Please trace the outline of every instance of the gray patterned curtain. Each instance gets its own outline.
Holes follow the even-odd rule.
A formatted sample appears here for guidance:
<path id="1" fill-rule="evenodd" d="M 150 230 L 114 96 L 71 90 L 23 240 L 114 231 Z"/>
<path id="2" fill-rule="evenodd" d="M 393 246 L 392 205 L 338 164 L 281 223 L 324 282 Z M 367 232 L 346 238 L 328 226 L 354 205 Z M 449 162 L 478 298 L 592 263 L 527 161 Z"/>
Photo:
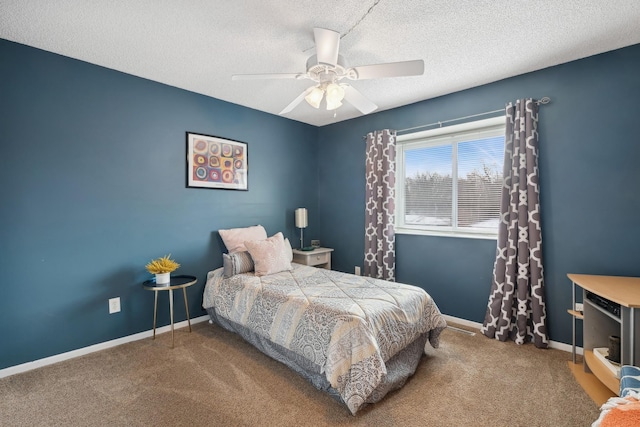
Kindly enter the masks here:
<path id="1" fill-rule="evenodd" d="M 485 318 L 481 332 L 488 337 L 504 341 L 509 338 L 520 344 L 531 340 L 538 348 L 546 348 L 548 344 L 542 261 L 538 166 L 538 107 L 535 100 L 523 99 L 506 105 L 505 157 L 503 173 L 504 179 L 502 192 L 501 215 L 492 285 Z"/>
<path id="2" fill-rule="evenodd" d="M 395 281 L 395 233 L 394 228 L 395 184 L 395 151 L 396 131 L 386 130 L 371 132 L 366 137 L 366 197 L 365 220 L 365 246 L 364 275 L 367 276 L 391 281 Z"/>

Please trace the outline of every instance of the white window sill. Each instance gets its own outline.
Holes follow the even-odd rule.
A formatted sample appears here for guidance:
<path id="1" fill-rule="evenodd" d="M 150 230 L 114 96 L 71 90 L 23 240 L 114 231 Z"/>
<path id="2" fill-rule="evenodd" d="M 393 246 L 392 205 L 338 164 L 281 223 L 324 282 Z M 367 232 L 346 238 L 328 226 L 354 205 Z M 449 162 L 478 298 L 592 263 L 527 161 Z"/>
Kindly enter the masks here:
<path id="1" fill-rule="evenodd" d="M 446 231 L 439 231 L 418 229 L 402 227 L 395 227 L 395 234 L 402 234 L 417 235 L 432 236 L 443 237 L 464 238 L 477 239 L 492 240 L 497 240 L 497 234 L 471 233 L 460 232 Z"/>

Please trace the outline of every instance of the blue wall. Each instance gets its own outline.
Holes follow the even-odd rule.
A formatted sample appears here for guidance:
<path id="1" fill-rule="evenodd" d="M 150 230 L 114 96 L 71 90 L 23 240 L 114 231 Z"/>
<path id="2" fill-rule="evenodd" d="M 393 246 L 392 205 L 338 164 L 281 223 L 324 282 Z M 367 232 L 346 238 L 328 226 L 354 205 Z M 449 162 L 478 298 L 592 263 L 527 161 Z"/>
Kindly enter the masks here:
<path id="1" fill-rule="evenodd" d="M 318 137 L 320 182 L 319 203 L 322 220 L 321 236 L 327 245 L 335 248 L 334 269 L 352 272 L 355 265 L 362 265 L 364 247 L 365 147 L 363 136 L 370 131 L 383 128 L 402 129 L 503 108 L 506 103 L 521 98 L 551 96 L 552 104 L 540 106 L 540 170 L 544 260 L 549 333 L 552 340 L 571 343 L 571 320 L 565 310 L 571 306 L 571 284 L 565 274 L 572 273 L 640 276 L 640 165 L 640 140 L 638 126 L 640 115 L 640 45 L 625 48 L 430 100 L 320 128 Z M 477 322 L 483 321 L 490 288 L 496 241 L 489 240 L 403 235 L 397 235 L 397 277 L 399 281 L 421 286 L 431 294 L 445 314 Z"/>
<path id="2" fill-rule="evenodd" d="M 202 315 L 202 293 L 207 271 L 220 266 L 224 247 L 216 231 L 220 229 L 262 223 L 270 235 L 282 230 L 295 244 L 300 237 L 293 221 L 295 207 L 305 206 L 309 209 L 310 227 L 305 233 L 308 238 L 317 236 L 317 177 L 307 172 L 315 167 L 317 128 L 0 39 L 0 226 L 2 299 L 0 305 L 0 369 L 147 330 L 152 327 L 153 293 L 143 290 L 140 283 L 151 276 L 143 268 L 150 259 L 170 253 L 182 266 L 176 273 L 196 275 L 199 282 L 188 290 L 191 317 Z M 186 188 L 186 131 L 215 135 L 246 142 L 249 149 L 249 191 L 210 190 Z M 160 295 L 158 325 L 169 324 L 167 295 Z M 108 298 L 121 296 L 122 312 L 108 315 Z M 176 296 L 176 322 L 186 319 L 180 294 Z"/>
<path id="3" fill-rule="evenodd" d="M 310 225 L 305 238 L 320 238 L 325 246 L 334 247 L 333 267 L 347 272 L 362 264 L 364 245 L 364 134 L 375 129 L 400 129 L 502 108 L 506 102 L 523 97 L 552 96 L 552 103 L 540 108 L 542 210 L 545 273 L 550 335 L 553 340 L 570 343 L 570 319 L 566 313 L 571 293 L 567 272 L 640 276 L 640 229 L 637 218 L 640 211 L 640 145 L 636 126 L 640 93 L 640 45 L 608 53 L 407 106 L 323 127 L 317 128 L 0 39 L 0 267 L 3 295 L 0 305 L 0 369 L 151 329 L 153 296 L 139 285 L 149 277 L 143 266 L 152 258 L 170 253 L 183 265 L 178 273 L 197 275 L 199 283 L 189 289 L 191 316 L 202 315 L 201 302 L 206 272 L 221 265 L 222 246 L 217 229 L 262 223 L 270 235 L 281 230 L 294 242 L 300 237 L 293 223 L 293 210 L 301 205 L 309 208 Z M 482 322 L 490 286 L 496 241 L 401 235 L 397 236 L 397 272 L 399 281 L 419 285 L 431 293 L 444 313 L 477 322 Z M 249 143 L 249 192 L 185 188 L 185 134 L 188 130 Z M 107 299 L 122 297 L 122 312 L 109 316 Z M 167 298 L 160 298 L 159 325 L 169 322 Z M 183 321 L 186 315 L 177 296 L 176 318 Z"/>

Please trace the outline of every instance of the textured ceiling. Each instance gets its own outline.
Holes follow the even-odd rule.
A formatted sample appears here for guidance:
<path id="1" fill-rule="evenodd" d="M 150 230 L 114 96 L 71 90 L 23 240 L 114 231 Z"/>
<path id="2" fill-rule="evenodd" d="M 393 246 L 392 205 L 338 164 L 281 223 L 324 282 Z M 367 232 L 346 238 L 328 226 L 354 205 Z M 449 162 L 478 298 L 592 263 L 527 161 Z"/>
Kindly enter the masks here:
<path id="1" fill-rule="evenodd" d="M 0 38 L 6 39 L 270 113 L 277 114 L 312 83 L 307 80 L 273 80 L 231 81 L 232 74 L 279 73 L 304 72 L 307 58 L 314 54 L 313 26 L 331 29 L 341 33 L 340 52 L 352 66 L 420 59 L 425 61 L 424 76 L 390 78 L 352 82 L 353 86 L 379 106 L 378 112 L 615 49 L 640 43 L 640 0 L 459 0 L 370 0 L 279 1 L 245 0 L 135 0 L 0 0 Z M 303 102 L 285 117 L 319 126 L 361 116 L 356 109 L 347 104 L 335 111 L 317 110 Z"/>

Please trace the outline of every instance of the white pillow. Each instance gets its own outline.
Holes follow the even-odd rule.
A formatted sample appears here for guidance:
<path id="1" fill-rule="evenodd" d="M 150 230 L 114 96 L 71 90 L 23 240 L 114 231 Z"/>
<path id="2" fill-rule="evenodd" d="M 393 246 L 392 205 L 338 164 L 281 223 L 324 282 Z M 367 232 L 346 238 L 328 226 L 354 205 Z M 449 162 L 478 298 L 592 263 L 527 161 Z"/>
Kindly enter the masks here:
<path id="1" fill-rule="evenodd" d="M 267 233 L 263 226 L 259 225 L 247 227 L 223 230 L 224 229 L 219 230 L 219 233 L 227 249 L 229 254 L 248 250 L 247 249 L 244 244 L 245 241 L 263 240 L 267 238 Z"/>
<path id="2" fill-rule="evenodd" d="M 247 241 L 244 243 L 249 252 L 254 262 L 254 270 L 256 276 L 261 276 L 278 273 L 278 272 L 292 270 L 291 263 L 285 245 L 283 234 L 280 232 L 267 239 L 258 241 Z"/>
<path id="3" fill-rule="evenodd" d="M 284 240 L 285 252 L 290 263 L 291 262 L 293 261 L 293 256 L 292 247 L 288 238 L 285 238 Z"/>

